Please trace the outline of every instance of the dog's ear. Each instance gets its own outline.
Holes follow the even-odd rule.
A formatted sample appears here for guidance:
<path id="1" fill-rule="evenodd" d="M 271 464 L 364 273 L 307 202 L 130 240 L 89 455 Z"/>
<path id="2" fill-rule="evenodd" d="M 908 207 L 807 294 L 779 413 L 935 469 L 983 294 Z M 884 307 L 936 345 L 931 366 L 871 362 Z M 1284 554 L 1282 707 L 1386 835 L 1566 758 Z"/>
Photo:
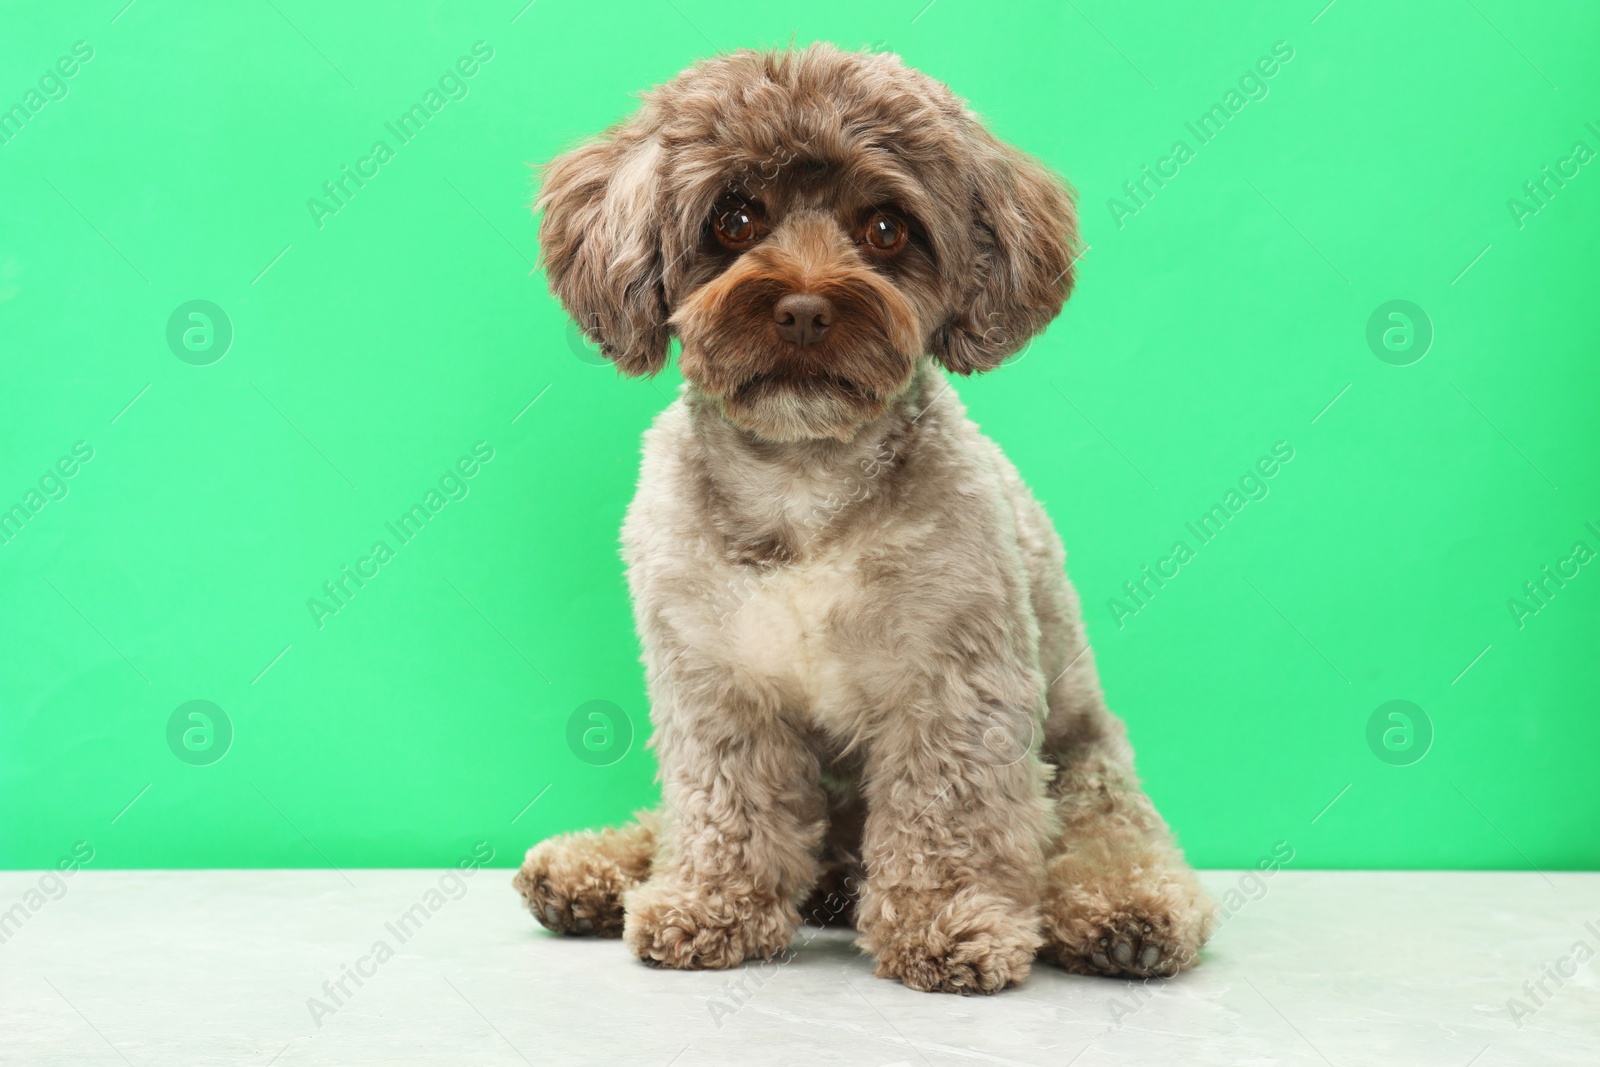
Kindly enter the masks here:
<path id="1" fill-rule="evenodd" d="M 1073 264 L 1079 242 L 1072 190 L 1031 157 L 980 132 L 973 150 L 970 261 L 962 265 L 964 275 L 971 279 L 951 320 L 935 333 L 931 351 L 948 369 L 963 374 L 991 369 L 1019 350 L 1059 313 L 1073 286 Z"/>
<path id="2" fill-rule="evenodd" d="M 663 153 L 660 144 L 634 122 L 613 128 L 602 138 L 561 155 L 542 167 L 535 211 L 541 213 L 539 236 L 542 262 L 551 289 L 587 337 L 627 375 L 654 374 L 665 364 L 670 333 L 663 281 L 659 164 Z"/>

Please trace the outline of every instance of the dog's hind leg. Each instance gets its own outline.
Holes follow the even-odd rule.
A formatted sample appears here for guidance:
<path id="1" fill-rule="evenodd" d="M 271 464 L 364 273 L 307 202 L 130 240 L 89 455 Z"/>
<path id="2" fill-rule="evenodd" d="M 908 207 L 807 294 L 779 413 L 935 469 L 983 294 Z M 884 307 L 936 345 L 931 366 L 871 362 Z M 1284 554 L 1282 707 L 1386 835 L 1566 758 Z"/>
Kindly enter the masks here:
<path id="1" fill-rule="evenodd" d="M 530 849 L 512 882 L 535 917 L 548 929 L 565 934 L 620 938 L 624 924 L 622 893 L 644 882 L 650 873 L 656 846 L 656 815 L 642 811 L 635 822 L 617 828 L 571 833 L 547 839 Z"/>
<path id="2" fill-rule="evenodd" d="M 1078 599 L 1064 572 L 1064 553 L 1049 521 L 1031 497 L 1015 495 L 1022 546 L 1032 577 L 1032 597 L 1040 628 L 1040 666 L 1046 682 L 1049 713 L 1041 746 L 1043 758 L 1057 767 L 1049 793 L 1062 830 L 1047 851 L 1046 883 L 1041 905 L 1042 958 L 1081 974 L 1134 977 L 1171 975 L 1194 964 L 1212 926 L 1213 905 L 1177 847 L 1164 820 L 1139 785 L 1123 723 L 1107 710 L 1084 629 Z"/>
<path id="3" fill-rule="evenodd" d="M 1072 625 L 1053 635 L 1059 648 L 1042 657 L 1050 708 L 1043 745 L 1044 757 L 1058 768 L 1049 790 L 1062 830 L 1047 854 L 1046 886 L 1041 904 L 1044 944 L 1038 955 L 1075 973 L 1132 977 L 1171 975 L 1194 964 L 1210 930 L 1213 906 L 1177 847 L 1167 826 L 1139 784 L 1124 726 L 1105 706 L 1080 624 L 1074 616 Z M 1075 613 L 1076 597 L 1066 585 L 1067 602 Z"/>
<path id="4" fill-rule="evenodd" d="M 1063 828 L 1047 859 L 1046 886 L 1041 903 L 1043 944 L 1038 955 L 1075 973 L 1127 977 L 1171 976 L 1195 963 L 1212 925 L 1213 906 L 1175 844 L 1166 825 L 1140 787 L 1130 767 L 1112 745 L 1090 744 L 1067 757 L 1050 789 Z"/>

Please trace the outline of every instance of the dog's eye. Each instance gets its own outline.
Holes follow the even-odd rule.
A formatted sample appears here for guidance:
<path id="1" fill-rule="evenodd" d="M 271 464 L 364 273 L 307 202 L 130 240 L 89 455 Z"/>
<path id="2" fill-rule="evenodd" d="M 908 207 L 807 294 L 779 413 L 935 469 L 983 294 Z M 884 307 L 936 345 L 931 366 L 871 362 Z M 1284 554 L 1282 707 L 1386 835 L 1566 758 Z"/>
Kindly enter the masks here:
<path id="1" fill-rule="evenodd" d="M 716 237 L 720 243 L 729 248 L 740 249 L 747 247 L 755 242 L 761 234 L 760 223 L 755 213 L 746 205 L 735 205 L 719 209 L 715 216 L 713 228 Z"/>
<path id="2" fill-rule="evenodd" d="M 905 243 L 908 232 L 906 224 L 899 218 L 891 214 L 879 212 L 872 215 L 868 220 L 862 235 L 862 240 L 873 250 L 880 253 L 892 253 L 898 251 Z"/>

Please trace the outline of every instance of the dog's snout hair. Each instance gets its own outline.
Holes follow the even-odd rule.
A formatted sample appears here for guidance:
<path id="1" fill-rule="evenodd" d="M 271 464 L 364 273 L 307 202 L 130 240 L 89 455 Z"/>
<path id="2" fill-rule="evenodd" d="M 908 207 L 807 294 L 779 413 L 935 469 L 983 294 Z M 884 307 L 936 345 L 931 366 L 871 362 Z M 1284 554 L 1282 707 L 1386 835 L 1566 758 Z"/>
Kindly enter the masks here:
<path id="1" fill-rule="evenodd" d="M 751 250 L 685 300 L 670 321 L 684 341 L 679 368 L 736 423 L 759 421 L 764 436 L 779 440 L 824 436 L 844 437 L 861 422 L 880 414 L 913 372 L 921 347 L 921 317 L 917 308 L 888 279 L 845 254 L 843 236 L 818 226 L 797 228 L 784 238 Z M 776 318 L 779 306 L 798 297 L 826 306 L 829 325 L 804 345 L 790 341 Z"/>

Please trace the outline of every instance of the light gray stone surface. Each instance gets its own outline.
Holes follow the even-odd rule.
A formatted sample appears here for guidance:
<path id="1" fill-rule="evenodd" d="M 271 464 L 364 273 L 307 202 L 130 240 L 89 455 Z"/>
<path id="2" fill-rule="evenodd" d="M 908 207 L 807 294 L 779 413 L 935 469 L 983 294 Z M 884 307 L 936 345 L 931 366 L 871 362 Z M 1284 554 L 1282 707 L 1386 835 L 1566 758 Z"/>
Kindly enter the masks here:
<path id="1" fill-rule="evenodd" d="M 323 871 L 79 872 L 58 899 L 27 895 L 41 883 L 39 873 L 0 872 L 0 911 L 23 901 L 23 917 L 0 918 L 0 1063 L 21 1065 L 336 1064 L 678 1064 L 914 1065 L 929 1064 L 1175 1065 L 1400 1064 L 1415 1067 L 1600 1065 L 1600 958 L 1576 962 L 1575 945 L 1600 951 L 1600 874 L 1280 872 L 1224 923 L 1200 968 L 1174 981 L 1145 985 L 1075 977 L 1041 965 L 1023 987 L 986 999 L 920 994 L 875 978 L 844 932 L 803 931 L 792 962 L 723 973 L 655 972 L 633 961 L 617 941 L 560 940 L 536 927 L 509 887 L 511 871 L 494 869 L 457 884 L 432 871 Z M 1242 883 L 1237 872 L 1215 871 L 1204 878 L 1218 897 Z M 364 957 L 370 977 L 327 990 Z M 1507 1006 L 1514 996 L 1533 1011 L 1516 1024 Z M 381 941 L 394 953 L 380 962 L 368 956 Z M 416 904 L 412 930 L 400 929 L 400 917 Z"/>

